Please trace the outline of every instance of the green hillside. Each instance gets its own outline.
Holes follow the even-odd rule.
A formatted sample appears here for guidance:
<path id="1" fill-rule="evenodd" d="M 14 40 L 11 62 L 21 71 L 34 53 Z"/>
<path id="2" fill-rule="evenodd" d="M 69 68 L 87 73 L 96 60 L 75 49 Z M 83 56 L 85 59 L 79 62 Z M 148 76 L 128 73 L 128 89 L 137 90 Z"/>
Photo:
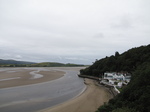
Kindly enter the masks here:
<path id="1" fill-rule="evenodd" d="M 101 76 L 100 74 L 102 74 L 107 71 L 108 72 L 117 71 L 115 72 L 125 71 L 131 73 L 137 69 L 137 67 L 144 63 L 150 62 L 150 45 L 146 46 L 143 46 L 135 48 L 133 48 L 121 54 L 120 54 L 117 52 L 113 55 L 109 57 L 106 56 L 105 58 L 98 60 L 97 60 L 92 64 L 94 65 L 92 65 L 87 68 L 80 71 L 80 73 L 84 75 Z"/>
<path id="2" fill-rule="evenodd" d="M 114 56 L 106 57 L 102 59 L 96 61 L 94 64 L 87 68 L 80 71 L 80 73 L 85 75 L 100 76 L 105 72 L 108 71 L 124 71 L 129 72 L 133 75 L 132 76 L 130 83 L 125 87 L 123 89 L 120 94 L 119 94 L 108 102 L 108 103 L 100 107 L 97 111 L 98 112 L 150 112 L 150 80 L 150 45 L 146 45 L 148 46 L 143 46 L 135 48 L 133 48 L 121 54 L 120 55 L 117 51 Z"/>

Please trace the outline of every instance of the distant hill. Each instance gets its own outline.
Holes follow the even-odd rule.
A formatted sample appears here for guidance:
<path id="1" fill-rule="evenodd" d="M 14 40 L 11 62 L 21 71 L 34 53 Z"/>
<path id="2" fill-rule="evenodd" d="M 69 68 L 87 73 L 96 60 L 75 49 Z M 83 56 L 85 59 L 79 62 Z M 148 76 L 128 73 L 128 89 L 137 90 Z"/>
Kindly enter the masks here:
<path id="1" fill-rule="evenodd" d="M 74 64 L 68 63 L 66 64 L 54 62 L 46 62 L 38 63 L 30 62 L 22 61 L 10 60 L 6 60 L 0 59 L 0 67 L 72 67 L 85 66 L 81 64 Z"/>
<path id="2" fill-rule="evenodd" d="M 114 56 L 113 54 L 112 56 L 103 58 L 104 59 L 97 60 L 90 66 L 85 69 L 81 70 L 80 73 L 85 75 L 101 77 L 104 72 L 117 72 L 121 71 L 130 72 L 132 75 L 131 80 L 127 86 L 122 89 L 121 93 L 116 96 L 107 103 L 99 108 L 96 112 L 150 112 L 150 80 L 150 45 L 146 45 L 148 46 L 143 46 L 135 48 L 133 48 L 121 54 L 120 55 L 117 51 Z"/>
<path id="3" fill-rule="evenodd" d="M 13 64 L 20 64 L 18 65 L 25 64 L 36 64 L 33 62 L 22 61 L 10 60 L 6 60 L 0 59 L 0 65 Z"/>
<path id="4" fill-rule="evenodd" d="M 30 65 L 32 67 L 72 67 L 79 66 L 83 66 L 85 65 L 77 64 L 72 64 L 70 63 L 66 64 L 54 62 L 44 62 L 42 63 L 38 63 Z"/>

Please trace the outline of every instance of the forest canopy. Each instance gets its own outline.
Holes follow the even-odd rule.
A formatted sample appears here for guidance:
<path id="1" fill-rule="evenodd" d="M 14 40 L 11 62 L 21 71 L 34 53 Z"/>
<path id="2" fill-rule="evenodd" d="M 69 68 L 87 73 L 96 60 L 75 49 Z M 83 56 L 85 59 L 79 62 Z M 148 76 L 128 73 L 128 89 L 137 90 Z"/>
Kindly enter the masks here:
<path id="1" fill-rule="evenodd" d="M 125 71 L 130 73 L 136 70 L 137 68 L 137 67 L 146 62 L 150 62 L 150 45 L 146 45 L 148 46 L 143 46 L 135 48 L 133 48 L 121 54 L 118 53 L 120 52 L 115 52 L 115 55 L 113 55 L 109 57 L 106 56 L 106 57 L 99 60 L 97 60 L 93 63 L 94 64 L 90 66 L 85 69 L 80 70 L 80 74 L 85 75 L 100 76 L 105 72 L 114 72 L 114 71 L 116 72 Z"/>

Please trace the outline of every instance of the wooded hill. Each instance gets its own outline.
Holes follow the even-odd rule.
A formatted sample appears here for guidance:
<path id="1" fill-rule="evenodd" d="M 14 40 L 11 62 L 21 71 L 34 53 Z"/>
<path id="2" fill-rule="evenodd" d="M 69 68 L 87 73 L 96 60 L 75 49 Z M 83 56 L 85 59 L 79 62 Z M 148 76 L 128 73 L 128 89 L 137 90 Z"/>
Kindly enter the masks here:
<path id="1" fill-rule="evenodd" d="M 106 56 L 105 58 L 98 60 L 97 60 L 92 64 L 94 65 L 92 65 L 87 68 L 80 71 L 81 74 L 85 75 L 100 76 L 105 72 L 115 72 L 113 71 L 118 72 L 125 71 L 130 73 L 136 70 L 138 66 L 139 66 L 144 63 L 150 62 L 150 45 L 146 46 L 143 46 L 135 48 L 133 48 L 121 54 L 120 54 L 117 52 L 113 55 L 109 57 Z"/>
<path id="2" fill-rule="evenodd" d="M 121 54 L 120 55 L 117 51 L 114 56 L 106 57 L 102 59 L 98 60 L 92 65 L 89 67 L 85 69 L 80 71 L 80 73 L 86 75 L 99 76 L 105 72 L 119 72 L 121 71 L 130 72 L 132 75 L 130 83 L 125 87 L 123 89 L 120 94 L 119 94 L 108 102 L 108 104 L 106 104 L 100 107 L 97 111 L 98 112 L 150 112 L 150 66 L 150 45 L 146 45 L 148 46 L 143 46 L 135 48 L 133 48 Z"/>

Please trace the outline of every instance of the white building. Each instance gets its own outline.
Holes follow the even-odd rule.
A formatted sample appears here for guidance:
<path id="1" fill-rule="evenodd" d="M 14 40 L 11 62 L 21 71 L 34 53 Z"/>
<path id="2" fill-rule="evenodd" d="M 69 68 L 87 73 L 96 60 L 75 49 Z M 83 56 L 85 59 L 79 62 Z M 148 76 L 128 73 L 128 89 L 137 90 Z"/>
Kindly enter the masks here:
<path id="1" fill-rule="evenodd" d="M 107 79 L 109 80 L 110 79 L 122 80 L 125 80 L 125 76 L 122 74 L 117 73 L 113 72 L 115 73 L 104 73 L 104 77 L 102 78 Z"/>
<path id="2" fill-rule="evenodd" d="M 120 88 L 121 88 L 123 84 L 127 85 L 129 83 L 131 76 L 126 74 L 113 72 L 111 73 L 108 72 L 104 73 L 104 75 L 102 79 L 101 83 L 109 85 L 116 86 Z"/>

